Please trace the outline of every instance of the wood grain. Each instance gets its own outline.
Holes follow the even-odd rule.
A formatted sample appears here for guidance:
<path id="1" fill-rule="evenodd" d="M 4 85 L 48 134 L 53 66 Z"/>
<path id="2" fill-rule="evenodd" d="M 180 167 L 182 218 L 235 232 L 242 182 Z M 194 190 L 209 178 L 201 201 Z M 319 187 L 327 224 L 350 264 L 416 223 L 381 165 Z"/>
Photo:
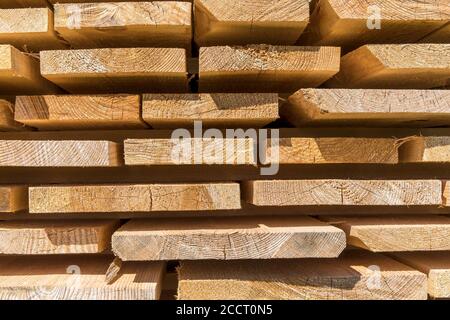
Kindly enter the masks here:
<path id="1" fill-rule="evenodd" d="M 195 184 L 178 184 L 106 185 L 66 186 L 53 186 L 29 187 L 29 209 L 30 213 L 90 213 L 99 212 L 103 213 L 122 212 L 182 211 L 192 211 L 240 209 L 240 189 L 238 183 L 199 183 Z"/>
<path id="2" fill-rule="evenodd" d="M 0 131 L 18 131 L 27 130 L 27 128 L 22 124 L 14 120 L 14 115 L 15 109 L 14 104 L 6 100 L 2 99 L 0 99 Z"/>
<path id="3" fill-rule="evenodd" d="M 27 196 L 28 191 L 25 186 L 13 185 L 9 186 L 1 185 L 0 188 L 0 213 L 14 213 L 26 209 L 28 206 L 28 194 Z"/>
<path id="4" fill-rule="evenodd" d="M 252 259 L 306 258 L 317 257 L 337 257 L 345 247 L 345 234 L 340 230 L 309 217 L 255 217 L 225 218 L 193 218 L 138 220 L 131 220 L 114 233 L 112 240 L 113 251 L 121 259 L 125 261 L 156 260 L 192 260 L 217 259 L 221 260 Z"/>

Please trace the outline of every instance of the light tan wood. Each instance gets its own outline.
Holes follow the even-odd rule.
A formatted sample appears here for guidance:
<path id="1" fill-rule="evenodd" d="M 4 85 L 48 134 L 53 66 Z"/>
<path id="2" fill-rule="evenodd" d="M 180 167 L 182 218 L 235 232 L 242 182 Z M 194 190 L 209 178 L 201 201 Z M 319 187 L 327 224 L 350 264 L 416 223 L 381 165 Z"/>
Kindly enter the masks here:
<path id="1" fill-rule="evenodd" d="M 346 163 L 398 163 L 398 155 L 396 139 L 390 138 L 363 138 L 329 137 L 323 138 L 289 137 L 284 138 L 268 140 L 265 146 L 265 159 L 261 162 L 264 164 L 274 163 L 287 164 L 303 164 Z M 260 143 L 259 147 L 264 146 Z"/>
<path id="2" fill-rule="evenodd" d="M 112 259 L 109 255 L 97 255 L 87 256 L 79 255 L 57 256 L 34 256 L 0 257 L 0 299 L 5 300 L 136 300 L 154 300 L 159 299 L 164 271 L 164 263 L 159 262 L 151 263 L 144 263 L 136 262 L 124 264 L 119 278 L 112 284 L 108 284 L 105 280 L 105 274 Z"/>
<path id="3" fill-rule="evenodd" d="M 446 162 L 450 162 L 450 136 L 429 136 L 425 137 L 421 136 L 417 136 L 413 137 L 406 138 L 403 144 L 400 148 L 401 162 Z"/>
<path id="4" fill-rule="evenodd" d="M 340 71 L 335 77 L 327 82 L 324 86 L 343 88 L 368 88 L 381 89 L 385 88 L 394 89 L 422 89 L 443 87 L 448 85 L 450 77 L 450 44 L 401 44 L 397 45 L 365 45 L 349 53 L 342 57 Z"/>
<path id="5" fill-rule="evenodd" d="M 428 35 L 421 40 L 421 42 L 430 43 L 449 43 L 450 35 L 450 22 L 447 23 L 447 24 L 433 32 Z"/>
<path id="6" fill-rule="evenodd" d="M 302 87 L 317 87 L 330 78 L 339 71 L 340 48 L 334 47 L 306 47 L 284 46 L 251 45 L 247 46 L 235 46 L 201 47 L 200 52 L 199 64 L 200 68 L 199 77 L 199 91 L 204 92 L 293 92 Z"/>
<path id="7" fill-rule="evenodd" d="M 118 144 L 108 141 L 88 141 L 64 140 L 60 141 L 42 140 L 0 140 L 0 167 L 108 167 L 117 166 L 123 163 Z"/>
<path id="8" fill-rule="evenodd" d="M 48 4 L 47 0 L 2 0 L 0 3 L 0 8 L 16 8 L 27 7 L 25 8 L 32 7 L 40 7 L 42 8 L 47 6 Z M 55 1 L 59 1 L 61 0 L 57 0 Z M 71 1 L 75 1 L 77 0 L 73 0 Z"/>
<path id="9" fill-rule="evenodd" d="M 345 231 L 348 244 L 375 252 L 421 251 L 427 251 L 450 250 L 450 219 L 446 217 L 434 215 L 416 215 L 412 216 L 406 215 L 391 215 L 387 216 L 324 216 L 319 218 Z"/>
<path id="10" fill-rule="evenodd" d="M 450 206 L 450 181 L 443 181 L 443 194 L 442 196 L 443 206 L 447 207 Z"/>
<path id="11" fill-rule="evenodd" d="M 309 126 L 354 126 L 393 127 L 404 126 L 417 127 L 450 125 L 450 90 L 402 90 L 380 89 L 310 89 L 300 89 L 288 98 L 288 102 L 282 105 L 280 109 L 281 116 L 298 127 Z"/>
<path id="12" fill-rule="evenodd" d="M 29 213 L 89 213 L 100 212 L 104 213 L 119 212 L 141 212 L 164 211 L 197 211 L 212 210 L 241 209 L 239 183 L 199 183 L 195 184 L 176 184 L 102 185 L 68 186 L 55 186 L 29 187 Z"/>
<path id="13" fill-rule="evenodd" d="M 248 181 L 243 184 L 247 202 L 259 206 L 315 206 L 332 205 L 355 206 L 402 206 L 425 205 L 441 205 L 441 181 L 437 180 L 330 180 L 270 180 Z"/>
<path id="14" fill-rule="evenodd" d="M 43 8 L 26 8 L 4 9 L 0 9 L 0 43 L 10 44 L 19 49 L 23 49 L 29 51 L 38 52 L 45 49 L 62 49 L 68 47 L 67 43 L 55 33 L 53 22 L 53 13 L 48 7 Z"/>
<path id="15" fill-rule="evenodd" d="M 230 165 L 257 165 L 256 152 L 253 139 L 245 138 L 187 138 L 179 139 L 176 138 L 172 139 L 128 139 L 124 141 L 124 145 L 125 165 Z"/>
<path id="16" fill-rule="evenodd" d="M 35 94 L 56 93 L 60 91 L 56 86 L 41 76 L 39 69 L 39 60 L 30 54 L 23 53 L 12 46 L 4 44 L 6 45 L 0 45 L 0 94 L 14 95 L 19 94 Z"/>
<path id="17" fill-rule="evenodd" d="M 102 49 L 62 50 L 41 51 L 41 72 L 44 77 L 71 93 L 108 93 L 173 92 L 185 92 L 187 88 L 187 77 L 186 54 L 185 49 L 175 48 L 108 48 Z"/>
<path id="18" fill-rule="evenodd" d="M 353 250 L 343 254 L 339 259 L 303 259 L 273 260 L 262 263 L 258 261 L 211 261 L 207 263 L 199 261 L 189 261 L 181 262 L 181 266 L 178 270 L 179 276 L 178 299 L 182 300 L 195 299 L 285 299 L 308 300 L 341 300 L 416 299 L 427 300 L 427 282 L 426 275 L 394 260 L 381 255 Z"/>
<path id="19" fill-rule="evenodd" d="M 76 130 L 85 129 L 137 129 L 146 127 L 140 116 L 140 97 L 137 95 L 47 95 L 43 96 L 18 96 L 16 99 L 15 112 L 14 117 L 16 121 L 41 130 L 65 130 L 72 129 Z"/>
<path id="20" fill-rule="evenodd" d="M 107 220 L 91 220 L 59 221 L 47 220 L 45 221 L 7 221 L 0 222 L 0 254 L 46 255 L 59 254 L 100 253 L 110 248 L 111 238 L 112 234 L 119 225 L 119 221 Z"/>
<path id="21" fill-rule="evenodd" d="M 239 45 L 263 43 L 268 44 L 293 45 L 298 39 L 308 23 L 309 17 L 309 4 L 307 0 L 282 0 L 278 1 L 234 0 L 197 0 L 194 2 L 195 22 L 195 41 L 200 46 L 225 45 Z"/>
<path id="22" fill-rule="evenodd" d="M 26 187 L 22 186 L 6 186 L 2 185 L 0 188 L 0 213 L 14 213 L 26 209 L 28 206 L 28 191 Z"/>
<path id="23" fill-rule="evenodd" d="M 373 43 L 414 43 L 426 35 L 443 26 L 450 18 L 450 12 L 446 1 L 427 0 L 423 1 L 411 0 L 320 0 L 317 7 L 311 16 L 311 22 L 300 41 L 313 45 L 331 45 L 340 46 L 346 49 L 355 49 L 361 45 Z"/>
<path id="24" fill-rule="evenodd" d="M 225 128 L 240 127 L 261 127 L 277 119 L 278 117 L 278 94 L 270 93 L 249 94 L 245 93 L 233 93 L 227 94 L 221 93 L 213 94 L 144 94 L 142 105 L 142 116 L 144 120 L 154 128 L 169 128 L 190 127 L 194 127 L 194 121 L 201 121 L 203 127 Z"/>
<path id="25" fill-rule="evenodd" d="M 307 258 L 316 257 L 337 257 L 345 247 L 345 234 L 340 230 L 312 218 L 311 217 L 270 217 L 210 218 L 191 218 L 169 219 L 131 220 L 114 233 L 112 240 L 112 247 L 115 254 L 124 261 L 159 260 L 193 260 L 216 259 L 224 260 L 251 259 Z"/>
<path id="26" fill-rule="evenodd" d="M 105 279 L 108 284 L 111 284 L 118 279 L 120 275 L 120 271 L 123 265 L 122 260 L 117 257 L 116 256 L 109 266 L 107 272 L 106 270 Z"/>
<path id="27" fill-rule="evenodd" d="M 428 275 L 428 293 L 430 297 L 438 299 L 439 298 L 450 298 L 450 252 L 403 252 L 393 254 L 393 258 L 397 259 L 403 263 L 412 267 Z"/>
<path id="28" fill-rule="evenodd" d="M 18 131 L 27 130 L 27 128 L 22 124 L 14 120 L 14 113 L 15 111 L 14 104 L 6 100 L 0 99 L 0 131 Z"/>
<path id="29" fill-rule="evenodd" d="M 105 2 L 73 4 L 54 4 L 55 16 L 55 29 L 73 48 L 138 47 L 183 47 L 190 50 L 192 36 L 191 19 L 191 3 L 187 2 L 168 1 L 138 2 Z"/>

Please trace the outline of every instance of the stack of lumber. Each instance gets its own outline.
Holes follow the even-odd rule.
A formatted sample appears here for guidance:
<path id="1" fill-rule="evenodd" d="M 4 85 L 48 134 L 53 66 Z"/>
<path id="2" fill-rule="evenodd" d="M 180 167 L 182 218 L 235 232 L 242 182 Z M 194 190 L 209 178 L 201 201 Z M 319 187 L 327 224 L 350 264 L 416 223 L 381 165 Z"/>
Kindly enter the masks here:
<path id="1" fill-rule="evenodd" d="M 162 1 L 2 0 L 0 6 L 0 299 L 450 299 L 450 17 L 447 1 L 379 0 L 291 0 L 269 1 L 225 0 Z"/>

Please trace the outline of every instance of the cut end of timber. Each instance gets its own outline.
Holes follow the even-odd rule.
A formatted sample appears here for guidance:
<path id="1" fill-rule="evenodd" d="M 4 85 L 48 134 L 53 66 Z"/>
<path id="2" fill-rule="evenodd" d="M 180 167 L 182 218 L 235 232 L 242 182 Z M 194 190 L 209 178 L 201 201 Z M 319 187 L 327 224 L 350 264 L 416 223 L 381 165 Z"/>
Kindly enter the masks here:
<path id="1" fill-rule="evenodd" d="M 88 256 L 73 255 L 69 256 L 34 256 L 0 257 L 0 299 L 5 300 L 130 300 L 159 300 L 165 264 L 160 262 L 148 263 L 133 262 L 124 264 L 119 277 L 114 283 L 108 284 L 105 279 L 105 275 L 112 259 L 110 255 L 98 255 Z"/>
<path id="2" fill-rule="evenodd" d="M 441 181 L 437 180 L 330 180 L 274 180 L 248 181 L 243 184 L 244 192 L 248 203 L 258 206 L 379 206 L 400 206 L 429 205 L 440 206 L 442 202 L 442 190 Z"/>
<path id="3" fill-rule="evenodd" d="M 394 260 L 381 255 L 352 250 L 335 259 L 301 259 L 258 261 L 213 261 L 206 263 L 199 261 L 189 261 L 181 262 L 181 266 L 178 270 L 179 277 L 178 300 L 206 299 L 210 300 L 282 299 L 311 300 L 379 300 L 384 299 L 407 300 L 427 300 L 427 279 L 426 275 Z M 374 283 L 370 282 L 376 277 L 378 281 Z"/>
<path id="4" fill-rule="evenodd" d="M 0 131 L 20 131 L 27 130 L 27 128 L 22 124 L 14 120 L 14 115 L 15 109 L 14 104 L 6 100 L 0 99 Z"/>
<path id="5" fill-rule="evenodd" d="M 0 213 L 14 213 L 28 208 L 28 192 L 27 187 L 21 186 L 3 186 L 3 184 L 0 188 Z"/>
<path id="6" fill-rule="evenodd" d="M 243 0 L 199 0 L 194 2 L 195 22 L 195 39 L 198 46 L 228 45 L 247 44 L 258 43 L 292 45 L 296 43 L 309 21 L 309 2 L 305 0 L 284 0 L 272 2 L 251 1 Z"/>
<path id="7" fill-rule="evenodd" d="M 110 248 L 110 242 L 112 234 L 119 225 L 119 221 L 106 220 L 50 221 L 46 220 L 44 221 L 7 221 L 0 222 L 0 254 L 36 255 L 100 253 Z"/>
<path id="8" fill-rule="evenodd" d="M 183 137 L 170 139 L 128 139 L 124 141 L 125 164 L 128 165 L 252 165 L 257 166 L 255 156 L 254 143 L 253 139 L 245 138 L 184 138 Z"/>
<path id="9" fill-rule="evenodd" d="M 376 252 L 422 251 L 429 251 L 450 250 L 450 219 L 447 217 L 432 215 L 398 215 L 390 216 L 363 216 L 359 217 L 341 216 L 324 216 L 319 218 L 345 231 L 347 235 L 347 240 L 350 245 Z"/>
<path id="10" fill-rule="evenodd" d="M 48 140 L 0 140 L 0 167 L 106 167 L 119 166 L 122 162 L 118 144 L 108 141 L 100 141 Z"/>
<path id="11" fill-rule="evenodd" d="M 342 251 L 346 245 L 344 232 L 336 228 L 309 217 L 274 217 L 202 218 L 161 219 L 143 220 L 132 220 L 115 232 L 112 239 L 112 247 L 115 254 L 125 261 L 154 260 L 201 260 L 206 259 L 221 260 L 254 259 L 307 258 L 316 257 L 337 257 Z"/>
<path id="12" fill-rule="evenodd" d="M 341 67 L 339 73 L 325 84 L 327 87 L 368 88 L 381 89 L 385 88 L 396 89 L 418 89 L 437 88 L 446 86 L 450 77 L 450 44 L 402 44 L 394 45 L 365 45 L 343 56 L 341 60 Z"/>
<path id="13" fill-rule="evenodd" d="M 199 76 L 199 88 L 201 92 L 293 92 L 303 87 L 317 87 L 330 78 L 339 71 L 340 55 L 340 48 L 334 47 L 307 47 L 285 46 L 253 45 L 246 46 L 233 46 L 201 47 L 199 62 L 200 67 Z"/>
<path id="14" fill-rule="evenodd" d="M 194 211 L 217 210 L 233 210 L 241 208 L 240 195 L 240 188 L 238 183 L 200 183 L 196 184 L 180 184 L 116 185 L 57 186 L 29 187 L 29 213 L 82 213 L 139 212 L 168 211 Z"/>
<path id="15" fill-rule="evenodd" d="M 41 72 L 44 77 L 71 93 L 95 93 L 106 92 L 110 93 L 137 92 L 185 92 L 187 88 L 187 73 L 186 50 L 179 48 L 108 48 L 104 49 L 66 50 L 41 51 L 40 55 Z"/>
<path id="16" fill-rule="evenodd" d="M 15 113 L 14 117 L 16 121 L 41 130 L 95 129 L 132 129 L 145 128 L 146 126 L 140 117 L 140 97 L 137 95 L 119 95 L 56 95 L 34 96 L 20 96 L 16 97 Z"/>
<path id="17" fill-rule="evenodd" d="M 227 94 L 221 93 L 213 93 L 209 94 L 143 94 L 142 113 L 143 120 L 154 128 L 169 128 L 190 127 L 194 127 L 194 121 L 200 121 L 203 127 L 225 128 L 240 127 L 261 127 L 277 119 L 278 119 L 278 95 L 274 93 L 258 93 L 260 94 L 234 93 Z"/>

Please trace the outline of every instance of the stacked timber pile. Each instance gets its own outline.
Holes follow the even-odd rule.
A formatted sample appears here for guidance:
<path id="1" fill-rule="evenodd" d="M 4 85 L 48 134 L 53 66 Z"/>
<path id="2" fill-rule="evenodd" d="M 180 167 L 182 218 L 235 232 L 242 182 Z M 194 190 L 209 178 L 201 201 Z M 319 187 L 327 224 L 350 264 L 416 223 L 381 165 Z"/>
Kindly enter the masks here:
<path id="1" fill-rule="evenodd" d="M 222 0 L 164 1 L 1 0 L 0 11 L 0 299 L 434 299 L 450 297 L 450 10 L 447 1 L 382 0 L 290 0 L 268 1 Z"/>

